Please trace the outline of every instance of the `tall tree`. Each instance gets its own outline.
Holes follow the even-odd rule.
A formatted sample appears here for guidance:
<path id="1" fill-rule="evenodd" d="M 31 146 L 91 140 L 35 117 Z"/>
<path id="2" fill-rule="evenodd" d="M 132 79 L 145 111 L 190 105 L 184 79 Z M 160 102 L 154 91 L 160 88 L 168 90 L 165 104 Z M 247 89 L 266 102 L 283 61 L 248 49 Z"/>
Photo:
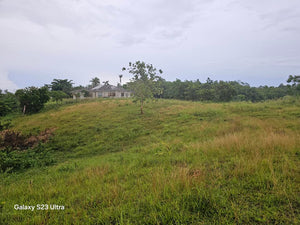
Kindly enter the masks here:
<path id="1" fill-rule="evenodd" d="M 106 87 L 107 86 L 109 85 L 109 81 L 103 81 L 103 83 Z"/>
<path id="2" fill-rule="evenodd" d="M 68 98 L 68 96 L 65 92 L 61 91 L 51 91 L 49 94 L 49 95 L 57 104 L 60 100 L 61 101 L 61 103 L 64 98 Z"/>
<path id="3" fill-rule="evenodd" d="M 292 83 L 292 86 L 295 86 L 300 85 L 300 75 L 294 75 L 296 76 L 290 75 L 289 76 L 287 82 L 290 83 Z"/>
<path id="4" fill-rule="evenodd" d="M 8 92 L 7 89 L 4 93 L 0 88 L 0 117 L 3 116 L 4 116 L 10 113 L 15 112 L 18 110 L 19 105 L 18 101 L 16 97 L 13 93 Z"/>
<path id="5" fill-rule="evenodd" d="M 129 73 L 133 75 L 133 77 L 129 83 L 128 85 L 130 89 L 134 92 L 134 98 L 138 101 L 140 102 L 140 111 L 142 115 L 143 113 L 143 107 L 145 100 L 149 98 L 153 98 L 154 95 L 159 94 L 160 94 L 160 90 L 161 91 L 159 87 L 158 82 L 161 78 L 157 74 L 157 69 L 152 66 L 154 65 L 150 64 L 146 64 L 145 62 L 138 61 L 134 63 L 130 62 L 128 68 L 123 67 L 123 71 L 127 70 Z M 161 70 L 158 71 L 161 75 L 164 72 Z"/>
<path id="6" fill-rule="evenodd" d="M 52 83 L 51 81 L 51 90 L 54 91 L 61 91 L 65 92 L 68 96 L 71 96 L 72 86 L 73 85 L 72 80 L 64 79 L 54 79 Z"/>
<path id="7" fill-rule="evenodd" d="M 27 87 L 29 88 L 21 89 L 17 90 L 15 94 L 18 99 L 20 103 L 20 106 L 23 112 L 23 114 L 40 112 L 39 111 L 44 107 L 44 104 L 50 99 L 49 94 L 47 87 L 38 88 L 36 87 Z"/>
<path id="8" fill-rule="evenodd" d="M 287 83 L 290 83 L 288 84 L 292 83 L 292 94 L 297 95 L 299 95 L 300 93 L 300 75 L 294 75 L 296 76 L 290 75 L 289 76 L 289 77 L 287 81 Z"/>
<path id="9" fill-rule="evenodd" d="M 121 73 L 119 76 L 120 82 L 120 86 L 122 82 L 121 81 L 121 80 L 123 76 Z"/>
<path id="10" fill-rule="evenodd" d="M 234 89 L 228 82 L 220 81 L 216 86 L 215 91 L 216 89 L 216 99 L 217 101 L 226 102 L 230 101 L 236 93 Z"/>
<path id="11" fill-rule="evenodd" d="M 100 79 L 97 77 L 95 77 L 90 80 L 92 88 L 98 86 L 100 83 Z"/>

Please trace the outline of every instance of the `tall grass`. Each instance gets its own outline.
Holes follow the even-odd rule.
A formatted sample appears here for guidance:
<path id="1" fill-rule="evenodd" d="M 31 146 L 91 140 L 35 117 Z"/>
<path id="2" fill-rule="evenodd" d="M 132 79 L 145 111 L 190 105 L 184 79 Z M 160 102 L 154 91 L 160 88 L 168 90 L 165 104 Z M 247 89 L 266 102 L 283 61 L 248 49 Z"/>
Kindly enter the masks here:
<path id="1" fill-rule="evenodd" d="M 34 115 L 13 119 L 12 124 L 15 129 L 24 133 L 37 133 L 47 128 L 56 128 L 54 137 L 46 145 L 47 149 L 52 151 L 57 163 L 51 166 L 34 168 L 10 174 L 1 174 L 0 193 L 0 223 L 5 224 L 299 224 L 299 199 L 300 111 L 298 99 L 284 99 L 262 103 L 200 103 L 171 100 L 161 100 L 146 103 L 145 115 L 139 115 L 138 107 L 129 100 L 107 100 L 75 104 Z M 13 208 L 14 204 L 51 204 L 64 205 L 66 210 L 28 211 L 18 211 Z"/>

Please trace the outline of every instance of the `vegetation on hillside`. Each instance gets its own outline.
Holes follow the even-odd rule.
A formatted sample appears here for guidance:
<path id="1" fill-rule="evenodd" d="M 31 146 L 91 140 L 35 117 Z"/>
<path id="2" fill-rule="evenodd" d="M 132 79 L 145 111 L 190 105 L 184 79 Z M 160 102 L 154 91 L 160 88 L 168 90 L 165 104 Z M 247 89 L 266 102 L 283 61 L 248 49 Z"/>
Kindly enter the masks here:
<path id="1" fill-rule="evenodd" d="M 300 224 L 299 182 L 300 128 L 300 102 L 299 98 L 300 88 L 299 76 L 288 76 L 287 85 L 282 84 L 278 87 L 251 87 L 245 83 L 233 81 L 214 81 L 208 78 L 204 84 L 199 81 L 179 81 L 169 82 L 156 75 L 156 69 L 150 64 L 139 61 L 124 69 L 133 75 L 133 79 L 123 86 L 134 90 L 135 98 L 140 104 L 142 116 L 137 113 L 137 107 L 131 99 L 88 99 L 80 101 L 65 98 L 82 93 L 87 97 L 90 93 L 82 86 L 74 87 L 71 80 L 54 79 L 52 83 L 41 88 L 33 87 L 17 90 L 15 94 L 0 90 L 0 224 Z M 14 209 L 16 205 L 30 205 L 47 204 L 50 208 L 46 210 L 21 211 Z M 100 84 L 100 79 L 96 77 L 91 80 L 90 88 Z M 63 206 L 64 210 L 59 209 L 51 210 L 52 205 Z M 170 99 L 193 100 L 189 101 L 170 100 Z M 146 109 L 144 114 L 143 108 L 146 101 Z M 30 115 L 22 116 L 21 112 Z"/>
<path id="2" fill-rule="evenodd" d="M 162 88 L 163 90 L 161 94 L 156 96 L 157 97 L 172 99 L 200 101 L 225 102 L 232 101 L 249 101 L 256 102 L 268 100 L 273 99 L 277 99 L 283 97 L 287 95 L 296 95 L 296 96 L 300 94 L 300 80 L 299 76 L 290 76 L 287 82 L 289 83 L 294 82 L 291 84 L 285 85 L 281 84 L 277 87 L 269 86 L 252 87 L 246 83 L 235 81 L 214 81 L 208 78 L 205 83 L 201 83 L 199 80 L 193 81 L 182 81 L 178 79 L 174 82 L 164 81 L 162 83 Z"/>
<path id="3" fill-rule="evenodd" d="M 4 173 L 0 174 L 0 224 L 299 224 L 299 180 L 300 130 L 299 126 L 300 110 L 300 99 L 295 97 L 286 97 L 279 100 L 260 103 L 239 102 L 221 103 L 206 103 L 171 100 L 161 100 L 147 102 L 145 113 L 140 116 L 136 110 L 137 106 L 130 100 L 100 100 L 61 107 L 37 114 L 13 119 L 10 128 L 25 135 L 38 136 L 48 128 L 54 132 L 47 142 L 26 150 L 14 150 L 16 154 L 33 153 L 27 158 L 42 163 Z M 15 204 L 23 205 L 49 204 L 64 205 L 64 210 L 49 210 L 19 211 L 14 209 Z M 54 160 L 44 164 L 41 160 L 46 158 Z M 45 152 L 46 156 L 38 157 Z"/>
<path id="4" fill-rule="evenodd" d="M 7 92 L 9 91 L 2 92 L 1 88 L 0 91 L 0 117 L 6 116 L 6 115 L 17 111 L 19 106 L 19 103 L 16 97 L 13 93 Z"/>

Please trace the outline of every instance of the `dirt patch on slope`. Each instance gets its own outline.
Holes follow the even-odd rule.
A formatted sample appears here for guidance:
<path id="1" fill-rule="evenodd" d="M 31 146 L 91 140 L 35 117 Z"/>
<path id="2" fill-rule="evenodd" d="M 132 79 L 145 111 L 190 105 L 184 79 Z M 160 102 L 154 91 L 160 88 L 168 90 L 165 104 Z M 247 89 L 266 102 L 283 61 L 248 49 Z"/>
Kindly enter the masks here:
<path id="1" fill-rule="evenodd" d="M 24 135 L 20 132 L 8 129 L 0 132 L 0 150 L 11 148 L 9 149 L 13 150 L 24 150 L 24 149 L 36 147 L 39 143 L 46 143 L 53 134 L 56 129 L 54 128 L 48 128 L 41 132 L 37 136 L 31 135 Z"/>

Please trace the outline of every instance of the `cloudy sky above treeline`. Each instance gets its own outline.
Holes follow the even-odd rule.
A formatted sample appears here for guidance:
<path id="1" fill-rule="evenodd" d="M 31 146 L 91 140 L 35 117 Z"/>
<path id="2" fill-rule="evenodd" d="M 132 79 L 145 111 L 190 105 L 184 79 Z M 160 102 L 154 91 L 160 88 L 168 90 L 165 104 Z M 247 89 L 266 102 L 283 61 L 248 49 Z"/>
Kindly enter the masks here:
<path id="1" fill-rule="evenodd" d="M 300 75 L 300 0 L 294 0 L 132 0 L 0 0 L 0 89 L 14 90 L 30 86 L 42 86 L 50 83 L 54 79 L 72 79 L 76 85 L 87 85 L 92 77 L 99 77 L 101 82 L 109 80 L 111 84 L 116 84 L 124 66 L 131 62 L 139 60 L 147 62 L 164 71 L 162 77 L 173 82 L 176 78 L 183 80 L 199 80 L 204 83 L 208 76 L 214 80 L 240 80 L 254 86 L 264 85 L 275 86 L 285 82 L 289 74 Z M 124 82 L 130 80 L 130 74 L 123 74 Z"/>

